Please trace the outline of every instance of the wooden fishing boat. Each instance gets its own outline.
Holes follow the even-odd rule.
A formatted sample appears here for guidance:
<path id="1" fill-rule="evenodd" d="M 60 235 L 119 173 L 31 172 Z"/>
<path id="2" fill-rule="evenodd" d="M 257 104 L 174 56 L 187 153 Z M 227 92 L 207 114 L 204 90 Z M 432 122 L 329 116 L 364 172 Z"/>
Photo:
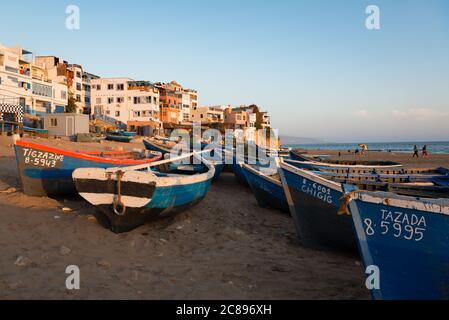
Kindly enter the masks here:
<path id="1" fill-rule="evenodd" d="M 147 153 L 139 156 L 137 159 L 131 157 L 129 152 L 112 151 L 78 152 L 63 150 L 19 139 L 16 139 L 14 144 L 17 164 L 22 187 L 25 194 L 35 196 L 52 196 L 72 194 L 76 192 L 72 177 L 72 173 L 76 168 L 87 167 L 95 167 L 104 168 L 126 166 L 150 163 L 161 159 L 162 155 L 159 153 Z"/>
<path id="2" fill-rule="evenodd" d="M 148 150 L 160 152 L 164 155 L 167 154 L 171 153 L 171 149 L 174 147 L 175 143 L 167 140 L 162 140 L 158 143 L 153 139 L 149 138 L 151 139 L 143 139 L 143 143 L 146 149 Z"/>
<path id="3" fill-rule="evenodd" d="M 397 163 L 392 162 L 374 161 L 343 161 L 335 163 L 331 162 L 303 161 L 294 160 L 290 159 L 284 159 L 284 162 L 295 167 L 303 169 L 314 170 L 329 171 L 339 173 L 369 173 L 373 172 L 390 174 L 395 172 L 399 174 L 402 169 L 402 165 Z"/>
<path id="4" fill-rule="evenodd" d="M 255 165 L 251 165 L 243 163 L 240 163 L 241 167 L 246 179 L 254 194 L 260 207 L 271 207 L 285 212 L 289 212 L 289 209 L 285 193 L 275 165 L 274 170 Z"/>
<path id="5" fill-rule="evenodd" d="M 119 131 L 115 131 L 115 133 L 122 136 L 134 137 L 138 134 L 135 132 L 126 131 L 122 130 L 117 130 Z"/>
<path id="6" fill-rule="evenodd" d="M 324 178 L 310 171 L 294 167 L 286 163 L 281 160 L 279 172 L 289 206 L 291 214 L 293 218 L 298 236 L 305 246 L 319 249 L 332 248 L 340 248 L 344 250 L 353 251 L 357 251 L 356 241 L 352 227 L 352 222 L 350 217 L 341 217 L 337 215 L 340 204 L 339 200 L 343 195 L 340 183 L 334 182 Z"/>
<path id="7" fill-rule="evenodd" d="M 212 164 L 215 168 L 215 174 L 213 180 L 217 180 L 220 176 L 223 170 L 224 164 L 223 158 L 221 154 L 222 154 L 220 149 L 216 148 L 217 149 L 210 149 L 210 152 L 202 153 L 202 157 Z M 158 141 L 165 141 L 165 144 L 157 143 L 152 139 L 144 139 L 143 142 L 146 149 L 162 153 L 166 158 L 168 155 L 172 155 L 172 148 L 177 144 L 172 141 L 168 139 L 163 139 L 159 138 Z M 180 151 L 175 155 L 177 156 L 181 155 L 183 151 L 189 149 L 187 148 L 181 148 Z"/>
<path id="8" fill-rule="evenodd" d="M 122 135 L 121 133 L 117 132 L 108 132 L 110 133 L 106 133 L 106 140 L 120 142 L 124 142 L 129 143 L 133 138 L 133 136 Z"/>
<path id="9" fill-rule="evenodd" d="M 131 167 L 106 169 L 98 168 L 81 168 L 73 171 L 73 179 L 80 196 L 96 207 L 96 218 L 104 226 L 117 233 L 129 231 L 153 219 L 164 217 L 181 211 L 197 203 L 205 197 L 215 173 L 214 166 L 195 153 L 164 160 L 155 163 Z M 189 163 L 193 163 L 193 158 L 197 159 L 201 165 L 192 167 L 188 164 L 182 164 L 183 160 L 189 160 Z"/>
<path id="10" fill-rule="evenodd" d="M 448 270 L 449 260 L 449 191 L 443 199 L 403 196 L 392 193 L 361 191 L 352 185 L 343 184 L 343 188 L 346 193 L 345 204 L 349 203 L 349 209 L 355 229 L 359 248 L 365 268 L 369 266 L 376 266 L 380 272 L 379 277 L 379 287 L 371 290 L 372 298 L 377 299 L 389 299 L 400 300 L 447 299 L 449 295 L 449 274 Z"/>
<path id="11" fill-rule="evenodd" d="M 352 227 L 352 220 L 347 216 L 341 217 L 337 215 L 340 205 L 340 199 L 344 195 L 338 175 L 330 175 L 325 172 L 307 170 L 295 167 L 281 160 L 279 171 L 289 205 L 291 214 L 293 216 L 298 236 L 306 246 L 320 248 L 340 248 L 345 250 L 356 251 L 356 239 Z M 385 177 L 386 181 L 381 181 L 365 179 L 352 179 L 348 176 L 344 182 L 351 183 L 359 188 L 374 191 L 393 191 L 399 194 L 436 194 L 446 192 L 449 188 L 438 186 L 429 181 L 427 183 L 417 182 L 412 183 L 406 182 L 390 183 L 394 178 Z M 404 168 L 402 172 L 407 173 Z"/>

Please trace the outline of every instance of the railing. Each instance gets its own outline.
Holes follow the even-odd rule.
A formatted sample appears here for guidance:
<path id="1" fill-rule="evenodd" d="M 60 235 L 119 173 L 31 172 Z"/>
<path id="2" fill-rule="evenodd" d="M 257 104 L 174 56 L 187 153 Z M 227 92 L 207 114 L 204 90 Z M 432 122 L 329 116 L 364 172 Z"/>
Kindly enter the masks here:
<path id="1" fill-rule="evenodd" d="M 23 132 L 23 124 L 19 122 L 5 121 L 0 121 L 0 133 L 3 134 L 11 133 L 22 134 Z"/>

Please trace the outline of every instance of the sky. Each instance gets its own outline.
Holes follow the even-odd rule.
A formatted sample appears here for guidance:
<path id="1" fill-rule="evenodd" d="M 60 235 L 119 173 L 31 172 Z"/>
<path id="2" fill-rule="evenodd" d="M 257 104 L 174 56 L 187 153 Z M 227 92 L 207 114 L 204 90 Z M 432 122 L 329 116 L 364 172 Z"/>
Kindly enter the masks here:
<path id="1" fill-rule="evenodd" d="M 7 46 L 20 45 L 39 55 L 56 55 L 72 63 L 82 64 L 85 70 L 103 77 L 129 77 L 136 80 L 163 81 L 176 80 L 184 86 L 198 90 L 200 105 L 232 104 L 236 106 L 255 103 L 271 114 L 273 126 L 283 135 L 314 138 L 329 142 L 420 141 L 449 141 L 449 1 L 445 0 L 210 0 L 159 1 L 145 0 L 109 1 L 49 1 L 10 1 L 0 0 L 4 9 L 0 22 L 0 43 Z M 380 11 L 380 30 L 369 30 L 365 27 L 366 9 L 370 5 L 377 5 Z M 67 5 L 77 5 L 80 10 L 80 30 L 66 29 Z"/>

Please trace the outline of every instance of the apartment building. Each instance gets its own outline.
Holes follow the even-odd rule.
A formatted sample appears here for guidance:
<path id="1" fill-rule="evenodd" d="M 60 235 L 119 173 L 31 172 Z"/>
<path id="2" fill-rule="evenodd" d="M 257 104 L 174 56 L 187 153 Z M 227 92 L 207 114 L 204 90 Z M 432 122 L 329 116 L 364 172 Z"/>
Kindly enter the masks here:
<path id="1" fill-rule="evenodd" d="M 67 69 L 73 72 L 73 80 L 70 84 L 69 87 L 74 97 L 77 108 L 77 113 L 91 114 L 91 81 L 95 79 L 99 79 L 99 76 L 92 74 L 88 72 L 84 71 L 82 66 L 77 64 L 68 64 Z"/>
<path id="2" fill-rule="evenodd" d="M 207 107 L 198 107 L 192 110 L 190 116 L 190 121 L 195 122 L 199 122 L 203 124 L 220 123 L 224 123 L 224 110 L 218 107 L 209 107 L 205 106 Z"/>
<path id="3" fill-rule="evenodd" d="M 40 66 L 34 61 L 32 52 L 25 50 L 20 47 L 10 48 L 0 45 L 0 97 L 6 98 L 17 99 L 22 107 L 25 113 L 34 114 L 41 114 L 53 112 L 64 112 L 68 97 L 67 89 L 67 85 L 58 81 L 53 81 L 49 78 L 46 70 Z"/>
<path id="4" fill-rule="evenodd" d="M 90 80 L 99 78 L 99 77 L 90 73 L 83 71 L 83 66 L 76 64 L 70 64 L 66 61 L 60 58 L 53 56 L 37 56 L 35 59 L 35 65 L 44 71 L 44 76 L 48 79 L 56 83 L 65 84 L 73 95 L 77 109 L 77 113 L 82 113 L 89 114 L 91 106 L 90 85 Z"/>
<path id="5" fill-rule="evenodd" d="M 198 107 L 198 94 L 196 90 L 184 88 L 174 80 L 169 83 L 156 83 L 156 87 L 160 90 L 160 95 L 161 120 L 165 123 L 176 124 L 187 123 L 192 121 L 190 113 Z"/>
<path id="6" fill-rule="evenodd" d="M 127 78 L 99 78 L 91 80 L 91 99 L 92 103 L 91 114 L 97 118 L 101 118 L 116 121 L 128 126 L 151 125 L 160 124 L 159 115 L 159 111 L 160 96 L 158 88 L 148 81 L 137 81 Z"/>
<path id="7" fill-rule="evenodd" d="M 224 120 L 225 128 L 228 129 L 243 129 L 247 127 L 248 127 L 248 113 L 245 111 L 236 109 L 228 108 L 224 110 Z"/>

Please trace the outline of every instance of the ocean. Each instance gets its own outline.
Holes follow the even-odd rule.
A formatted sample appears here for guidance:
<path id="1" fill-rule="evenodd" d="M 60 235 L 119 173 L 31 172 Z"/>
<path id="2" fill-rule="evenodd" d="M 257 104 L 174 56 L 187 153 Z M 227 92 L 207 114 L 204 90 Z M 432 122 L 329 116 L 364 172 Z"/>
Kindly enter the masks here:
<path id="1" fill-rule="evenodd" d="M 417 145 L 420 150 L 425 145 L 427 145 L 427 149 L 429 153 L 442 154 L 449 154 L 449 142 L 377 142 L 373 143 L 366 143 L 370 151 L 380 151 L 403 152 L 413 152 L 413 148 L 415 144 Z M 359 147 L 357 143 L 321 143 L 319 144 L 288 144 L 284 145 L 285 147 L 300 148 L 311 150 L 354 150 Z"/>

